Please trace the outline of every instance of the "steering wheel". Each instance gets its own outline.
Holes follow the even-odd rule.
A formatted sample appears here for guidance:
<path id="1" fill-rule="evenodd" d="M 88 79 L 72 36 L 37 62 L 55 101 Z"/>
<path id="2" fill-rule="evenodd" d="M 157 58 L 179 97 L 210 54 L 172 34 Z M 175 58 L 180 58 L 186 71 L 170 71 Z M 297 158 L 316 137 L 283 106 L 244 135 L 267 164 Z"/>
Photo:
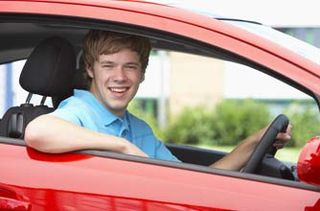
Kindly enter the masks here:
<path id="1" fill-rule="evenodd" d="M 272 158 L 274 156 L 277 150 L 277 148 L 273 146 L 276 137 L 279 132 L 285 132 L 289 122 L 288 118 L 285 115 L 281 114 L 275 118 L 265 132 L 255 149 L 249 159 L 246 165 L 243 169 L 242 172 L 249 173 L 254 173 L 256 172 L 264 157 L 267 153 L 271 154 Z"/>

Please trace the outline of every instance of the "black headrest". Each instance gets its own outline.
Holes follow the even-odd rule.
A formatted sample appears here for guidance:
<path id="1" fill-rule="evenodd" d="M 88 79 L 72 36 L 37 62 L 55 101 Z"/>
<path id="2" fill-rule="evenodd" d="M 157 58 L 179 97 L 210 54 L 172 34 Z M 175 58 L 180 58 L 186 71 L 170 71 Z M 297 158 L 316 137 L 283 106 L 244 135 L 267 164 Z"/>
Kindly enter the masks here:
<path id="1" fill-rule="evenodd" d="M 72 82 L 74 75 L 76 67 L 76 56 L 73 48 L 71 44 L 66 40 L 60 37 L 51 37 L 44 40 L 38 45 L 35 48 L 27 60 L 24 66 L 19 79 L 20 84 L 25 90 L 34 94 L 37 94 L 45 96 L 65 96 L 69 95 L 72 90 Z"/>
<path id="2" fill-rule="evenodd" d="M 73 88 L 76 89 L 80 89 L 87 90 L 89 89 L 88 85 L 89 87 L 87 80 L 84 75 L 84 70 L 77 70 L 74 76 L 73 83 Z"/>

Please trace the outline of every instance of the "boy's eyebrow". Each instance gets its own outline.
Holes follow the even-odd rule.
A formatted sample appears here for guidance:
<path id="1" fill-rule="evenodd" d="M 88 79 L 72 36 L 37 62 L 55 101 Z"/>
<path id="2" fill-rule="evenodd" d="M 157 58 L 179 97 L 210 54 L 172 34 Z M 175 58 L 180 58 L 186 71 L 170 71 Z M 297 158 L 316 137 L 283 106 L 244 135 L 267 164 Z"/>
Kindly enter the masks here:
<path id="1" fill-rule="evenodd" d="M 124 64 L 129 65 L 135 65 L 139 66 L 140 64 L 140 62 L 129 62 Z"/>
<path id="2" fill-rule="evenodd" d="M 107 60 L 104 60 L 99 63 L 103 64 L 117 64 L 115 62 Z M 132 65 L 141 66 L 140 62 L 129 62 L 125 63 L 125 65 Z"/>
<path id="3" fill-rule="evenodd" d="M 106 60 L 104 60 L 99 63 L 103 64 L 107 64 L 106 63 L 110 64 L 114 63 L 114 62 Z"/>

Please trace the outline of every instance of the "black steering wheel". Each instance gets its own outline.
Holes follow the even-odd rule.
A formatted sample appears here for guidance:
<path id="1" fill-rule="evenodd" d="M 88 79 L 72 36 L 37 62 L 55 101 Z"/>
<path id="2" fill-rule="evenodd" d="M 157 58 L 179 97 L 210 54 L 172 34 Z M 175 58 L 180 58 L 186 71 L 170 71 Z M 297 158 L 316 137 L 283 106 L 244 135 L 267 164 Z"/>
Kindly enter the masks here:
<path id="1" fill-rule="evenodd" d="M 277 148 L 273 146 L 274 140 L 275 142 L 276 137 L 279 132 L 285 132 L 289 123 L 288 119 L 285 115 L 281 114 L 274 119 L 268 128 L 265 132 L 255 149 L 249 159 L 246 165 L 242 170 L 242 172 L 249 173 L 255 173 L 257 170 L 263 159 L 268 152 L 273 158 L 277 150 Z"/>

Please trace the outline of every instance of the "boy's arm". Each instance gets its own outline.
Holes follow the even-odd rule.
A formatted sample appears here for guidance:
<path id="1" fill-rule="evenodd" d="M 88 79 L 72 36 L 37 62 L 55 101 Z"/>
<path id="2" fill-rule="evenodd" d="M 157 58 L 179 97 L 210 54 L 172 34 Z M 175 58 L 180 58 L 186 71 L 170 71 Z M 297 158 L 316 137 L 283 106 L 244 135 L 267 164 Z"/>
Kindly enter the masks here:
<path id="1" fill-rule="evenodd" d="M 60 153 L 79 150 L 89 149 L 106 150 L 145 157 L 147 157 L 147 155 L 134 145 L 122 138 L 110 135 L 99 133 L 79 126 L 52 115 L 43 115 L 34 119 L 27 125 L 25 133 L 25 141 L 28 146 L 40 151 L 50 153 Z"/>
<path id="2" fill-rule="evenodd" d="M 211 167 L 223 169 L 230 170 L 235 170 L 237 171 L 242 169 L 245 165 L 249 159 L 251 155 L 255 149 L 265 131 L 266 131 L 267 127 L 266 127 L 255 133 L 244 140 L 232 151 L 221 159 L 214 163 L 209 166 Z M 287 141 L 291 139 L 291 131 L 292 125 L 289 124 L 287 128 L 286 132 L 280 133 L 278 134 L 276 139 L 279 140 L 276 142 L 277 148 L 281 148 Z"/>

